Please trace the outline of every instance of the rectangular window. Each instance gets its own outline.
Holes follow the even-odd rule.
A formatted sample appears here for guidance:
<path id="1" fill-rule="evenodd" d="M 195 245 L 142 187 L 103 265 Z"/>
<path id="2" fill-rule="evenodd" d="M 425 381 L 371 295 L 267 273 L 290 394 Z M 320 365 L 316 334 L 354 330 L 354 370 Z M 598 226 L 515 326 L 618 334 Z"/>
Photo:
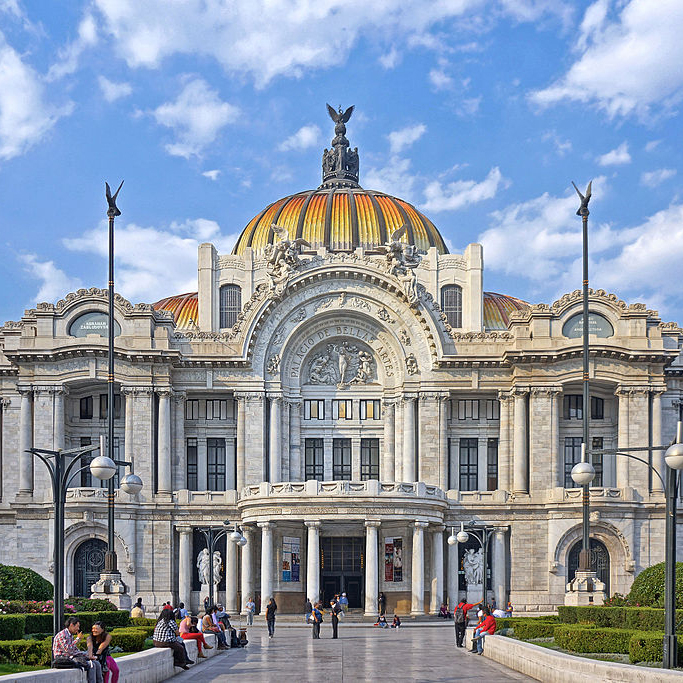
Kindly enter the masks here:
<path id="1" fill-rule="evenodd" d="M 206 401 L 206 420 L 227 420 L 227 399 L 211 399 Z"/>
<path id="2" fill-rule="evenodd" d="M 361 480 L 379 480 L 379 439 L 375 438 L 363 438 L 361 441 Z"/>
<path id="3" fill-rule="evenodd" d="M 479 420 L 479 401 L 470 399 L 460 399 L 458 402 L 458 419 L 461 420 L 471 419 L 475 420 Z"/>
<path id="4" fill-rule="evenodd" d="M 563 401 L 563 411 L 564 419 L 572 419 L 583 420 L 583 395 L 565 395 Z"/>
<path id="5" fill-rule="evenodd" d="M 219 322 L 220 328 L 230 328 L 234 326 L 241 309 L 241 290 L 238 285 L 230 284 L 221 286 L 219 292 Z"/>
<path id="6" fill-rule="evenodd" d="M 93 397 L 91 396 L 80 398 L 80 419 L 85 419 L 89 420 L 93 418 Z"/>
<path id="7" fill-rule="evenodd" d="M 304 419 L 309 420 L 325 420 L 325 400 L 313 400 L 304 400 Z"/>
<path id="8" fill-rule="evenodd" d="M 335 420 L 343 419 L 350 420 L 352 419 L 352 400 L 348 399 L 332 400 L 332 418 Z"/>
<path id="9" fill-rule="evenodd" d="M 592 396 L 591 399 L 591 419 L 596 420 L 604 420 L 604 399 L 597 397 Z"/>
<path id="10" fill-rule="evenodd" d="M 595 470 L 595 476 L 591 486 L 599 487 L 603 486 L 603 455 L 591 455 L 591 460 Z M 603 450 L 603 437 L 593 437 L 591 450 Z"/>
<path id="11" fill-rule="evenodd" d="M 225 439 L 221 438 L 209 438 L 207 441 L 207 489 L 215 491 L 225 491 L 226 460 L 226 452 Z"/>
<path id="12" fill-rule="evenodd" d="M 80 476 L 80 487 L 93 487 L 93 479 L 89 468 L 81 471 Z M 91 445 L 91 437 L 80 437 L 80 446 L 82 447 Z M 89 455 L 81 458 L 81 466 L 87 466 L 90 461 L 90 456 L 93 454 L 87 454 Z"/>
<path id="13" fill-rule="evenodd" d="M 322 438 L 305 438 L 305 479 L 323 481 L 324 477 L 324 450 Z"/>
<path id="14" fill-rule="evenodd" d="M 381 420 L 381 400 L 362 400 L 359 402 L 360 412 L 360 420 Z"/>
<path id="15" fill-rule="evenodd" d="M 337 481 L 340 480 L 351 480 L 351 439 L 341 438 L 335 438 L 333 441 L 333 479 Z"/>
<path id="16" fill-rule="evenodd" d="M 498 438 L 489 438 L 487 441 L 487 490 L 492 491 L 497 490 L 498 486 Z"/>
<path id="17" fill-rule="evenodd" d="M 498 399 L 486 399 L 486 420 L 500 420 L 500 404 Z"/>
<path id="18" fill-rule="evenodd" d="M 577 486 L 571 477 L 571 471 L 574 465 L 581 460 L 581 451 L 582 437 L 565 437 L 564 456 L 564 488 L 576 488 Z"/>
<path id="19" fill-rule="evenodd" d="M 108 394 L 100 394 L 99 401 L 99 415 L 100 419 L 107 419 L 108 413 Z M 114 419 L 121 419 L 121 396 L 115 393 L 114 398 Z"/>
<path id="20" fill-rule="evenodd" d="M 190 490 L 198 490 L 198 443 L 197 438 L 187 438 L 187 488 Z"/>
<path id="21" fill-rule="evenodd" d="M 442 309 L 447 319 L 448 323 L 451 327 L 458 328 L 462 327 L 462 290 L 460 286 L 456 285 L 445 285 L 441 291 L 441 303 Z"/>
<path id="22" fill-rule="evenodd" d="M 478 440 L 475 438 L 460 438 L 459 443 L 460 458 L 459 467 L 459 489 L 462 491 L 473 491 L 478 489 Z"/>
<path id="23" fill-rule="evenodd" d="M 199 419 L 199 399 L 187 399 L 185 406 L 185 420 L 195 420 Z"/>

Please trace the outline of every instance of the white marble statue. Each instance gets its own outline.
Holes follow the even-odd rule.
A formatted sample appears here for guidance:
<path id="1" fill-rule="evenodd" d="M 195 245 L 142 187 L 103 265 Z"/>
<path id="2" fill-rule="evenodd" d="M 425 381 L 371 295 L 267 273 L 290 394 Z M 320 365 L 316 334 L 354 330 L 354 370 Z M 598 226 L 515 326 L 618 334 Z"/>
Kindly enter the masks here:
<path id="1" fill-rule="evenodd" d="M 196 565 L 197 566 L 200 583 L 208 586 L 210 578 L 210 556 L 208 548 L 204 548 L 198 553 Z"/>
<path id="2" fill-rule="evenodd" d="M 221 570 L 222 560 L 220 552 L 216 550 L 213 554 L 213 581 L 216 586 L 220 582 L 221 574 Z"/>
<path id="3" fill-rule="evenodd" d="M 467 549 L 463 558 L 463 566 L 465 574 L 465 579 L 468 586 L 477 585 L 481 585 L 483 582 L 483 554 L 481 549 L 476 551 L 473 549 Z"/>

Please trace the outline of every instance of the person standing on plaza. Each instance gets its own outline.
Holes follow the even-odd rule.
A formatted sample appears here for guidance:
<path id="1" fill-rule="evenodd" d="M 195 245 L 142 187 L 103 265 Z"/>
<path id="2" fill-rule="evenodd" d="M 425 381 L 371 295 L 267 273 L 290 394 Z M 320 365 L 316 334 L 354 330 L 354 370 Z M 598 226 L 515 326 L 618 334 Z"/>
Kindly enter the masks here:
<path id="1" fill-rule="evenodd" d="M 344 592 L 339 600 L 339 603 L 341 607 L 342 611 L 342 613 L 344 613 L 349 610 L 348 609 L 349 602 L 346 593 Z"/>
<path id="2" fill-rule="evenodd" d="M 479 601 L 478 603 L 470 604 L 461 601 L 456 607 L 453 614 L 455 629 L 456 646 L 460 648 L 464 647 L 463 643 L 468 622 L 468 611 L 483 601 Z"/>
<path id="3" fill-rule="evenodd" d="M 249 597 L 246 603 L 245 607 L 247 619 L 247 625 L 249 626 L 253 625 L 253 619 L 255 611 L 255 604 L 252 597 Z"/>
<path id="4" fill-rule="evenodd" d="M 266 608 L 266 619 L 268 627 L 269 638 L 273 639 L 275 628 L 275 614 L 277 610 L 277 605 L 273 597 L 271 597 Z"/>
<path id="5" fill-rule="evenodd" d="M 206 595 L 203 601 L 204 612 L 207 613 L 209 609 L 210 603 L 208 595 L 207 597 Z"/>
<path id="6" fill-rule="evenodd" d="M 386 597 L 384 593 L 380 592 L 379 596 L 378 601 L 379 616 L 384 616 L 386 613 Z"/>
<path id="7" fill-rule="evenodd" d="M 310 599 L 308 597 L 305 604 L 305 623 L 310 623 L 311 619 L 311 614 L 313 610 L 313 607 Z"/>
<path id="8" fill-rule="evenodd" d="M 320 639 L 320 626 L 323 620 L 322 613 L 320 609 L 320 603 L 316 603 L 313 608 L 311 617 L 312 619 L 312 639 Z"/>
<path id="9" fill-rule="evenodd" d="M 332 639 L 338 639 L 338 633 L 339 615 L 342 610 L 341 605 L 333 600 L 330 602 L 331 608 L 331 615 L 332 633 L 333 631 Z"/>

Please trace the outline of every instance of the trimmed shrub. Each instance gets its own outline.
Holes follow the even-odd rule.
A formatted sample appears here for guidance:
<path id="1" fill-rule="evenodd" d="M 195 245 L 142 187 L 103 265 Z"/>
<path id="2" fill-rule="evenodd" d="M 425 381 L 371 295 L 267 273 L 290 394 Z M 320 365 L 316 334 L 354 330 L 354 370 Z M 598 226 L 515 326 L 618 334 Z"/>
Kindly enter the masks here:
<path id="1" fill-rule="evenodd" d="M 20 600 L 24 599 L 25 595 L 23 586 L 19 578 L 13 570 L 14 568 L 10 566 L 0 564 L 0 597 L 4 600 Z"/>
<path id="2" fill-rule="evenodd" d="M 129 612 L 125 610 L 118 610 L 116 611 L 101 611 L 97 613 L 98 615 L 97 621 L 102 621 L 108 630 L 120 627 L 128 627 L 130 624 L 130 619 Z"/>
<path id="3" fill-rule="evenodd" d="M 575 608 L 577 624 L 585 622 L 594 623 L 598 626 L 602 627 L 625 628 L 626 624 L 625 608 L 619 607 L 578 606 Z"/>
<path id="4" fill-rule="evenodd" d="M 23 599 L 39 601 L 49 600 L 53 597 L 54 591 L 52 583 L 33 570 L 25 567 L 15 566 L 8 566 L 18 579 L 23 589 L 24 594 Z"/>
<path id="5" fill-rule="evenodd" d="M 99 620 L 100 613 L 96 612 L 79 612 L 69 616 L 77 617 L 80 621 L 80 628 L 83 633 L 87 633 L 91 631 L 92 624 Z"/>
<path id="6" fill-rule="evenodd" d="M 577 619 L 577 612 L 576 614 L 577 607 L 573 606 L 558 606 L 558 613 L 560 622 L 568 624 L 576 623 Z"/>
<path id="7" fill-rule="evenodd" d="M 0 640 L 16 640 L 21 639 L 25 631 L 25 617 L 22 615 L 0 615 Z"/>
<path id="8" fill-rule="evenodd" d="M 134 618 L 130 618 L 130 623 L 131 627 L 136 626 L 150 626 L 154 628 L 156 624 L 156 619 L 143 617 L 138 617 Z"/>
<path id="9" fill-rule="evenodd" d="M 665 563 L 662 562 L 643 570 L 635 579 L 627 598 L 630 606 L 664 607 L 665 569 Z M 683 608 L 683 562 L 676 562 L 676 604 L 677 608 Z"/>
<path id="10" fill-rule="evenodd" d="M 38 665 L 49 666 L 51 659 L 51 648 L 50 639 L 42 641 L 30 640 L 4 640 L 0 641 L 0 662 L 5 663 L 28 665 Z"/>
<path id="11" fill-rule="evenodd" d="M 628 629 L 606 628 L 567 626 L 556 626 L 554 630 L 555 644 L 564 649 L 575 652 L 584 653 L 617 653 L 628 654 L 632 636 L 639 632 Z"/>
<path id="12" fill-rule="evenodd" d="M 76 611 L 83 612 L 94 612 L 119 611 L 116 605 L 115 605 L 108 600 L 99 598 L 94 599 L 79 597 L 70 598 L 70 602 L 75 606 Z"/>
<path id="13" fill-rule="evenodd" d="M 24 615 L 25 619 L 24 633 L 28 634 L 35 633 L 48 633 L 52 631 L 53 627 L 53 614 L 49 613 L 34 614 L 30 613 Z"/>
<path id="14" fill-rule="evenodd" d="M 120 647 L 124 652 L 137 652 L 143 650 L 145 645 L 145 641 L 148 636 L 147 630 L 143 627 L 137 628 L 120 628 L 110 631 L 112 638 L 111 645 Z"/>
<path id="15" fill-rule="evenodd" d="M 538 638 L 552 638 L 554 635 L 554 630 L 558 622 L 546 621 L 538 619 L 523 619 L 518 622 L 513 627 L 514 636 L 522 640 L 528 640 Z"/>

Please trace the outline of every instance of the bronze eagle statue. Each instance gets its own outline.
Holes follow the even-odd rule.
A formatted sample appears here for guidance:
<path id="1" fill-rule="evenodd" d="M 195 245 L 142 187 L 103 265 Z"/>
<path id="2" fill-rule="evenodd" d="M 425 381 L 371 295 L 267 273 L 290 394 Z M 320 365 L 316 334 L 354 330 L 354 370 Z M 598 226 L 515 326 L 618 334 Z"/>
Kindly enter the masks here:
<path id="1" fill-rule="evenodd" d="M 576 213 L 577 216 L 583 216 L 584 214 L 588 215 L 588 204 L 591 198 L 592 190 L 592 181 L 590 181 L 587 187 L 585 196 L 581 193 L 575 183 L 572 180 L 572 184 L 574 187 L 581 200 L 581 204 L 579 208 Z"/>
<path id="2" fill-rule="evenodd" d="M 348 122 L 351 117 L 352 113 L 354 109 L 354 105 L 350 106 L 347 110 L 343 112 L 340 105 L 338 112 L 331 106 L 328 103 L 327 106 L 328 114 L 335 124 L 340 122 L 344 124 Z"/>
<path id="3" fill-rule="evenodd" d="M 124 181 L 122 181 L 118 188 L 115 194 L 112 197 L 110 187 L 107 182 L 105 182 L 106 190 L 106 197 L 108 204 L 108 209 L 107 214 L 113 216 L 120 216 L 121 212 L 116 205 L 116 200 Z"/>

